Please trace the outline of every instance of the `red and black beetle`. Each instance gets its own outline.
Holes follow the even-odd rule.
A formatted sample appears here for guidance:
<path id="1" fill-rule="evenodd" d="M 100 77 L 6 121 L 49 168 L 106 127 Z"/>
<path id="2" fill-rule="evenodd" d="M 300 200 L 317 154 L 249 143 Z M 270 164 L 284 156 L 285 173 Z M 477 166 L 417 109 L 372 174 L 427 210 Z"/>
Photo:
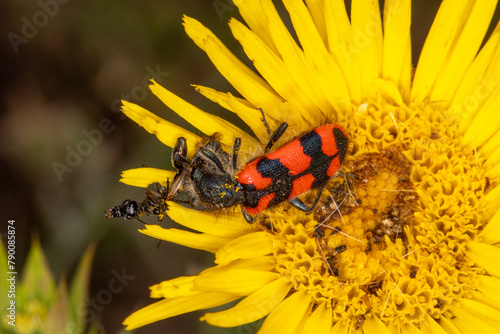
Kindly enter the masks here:
<path id="1" fill-rule="evenodd" d="M 328 124 L 316 128 L 272 152 L 268 152 L 289 126 L 285 121 L 270 137 L 264 155 L 246 164 L 241 171 L 237 172 L 237 158 L 241 143 L 240 137 L 235 139 L 232 156 L 225 152 L 215 136 L 207 136 L 191 161 L 187 161 L 187 147 L 185 138 L 179 137 L 172 153 L 172 163 L 178 172 L 166 200 L 176 201 L 175 197 L 181 187 L 190 192 L 193 206 L 200 204 L 210 210 L 241 205 L 243 215 L 248 222 L 254 221 L 251 216 L 287 200 L 298 209 L 309 213 L 314 209 L 328 180 L 337 173 L 346 155 L 348 148 L 348 135 L 340 125 Z M 307 205 L 296 197 L 313 188 L 319 188 L 316 196 L 311 205 Z"/>
<path id="2" fill-rule="evenodd" d="M 348 140 L 346 132 L 339 126 L 334 124 L 327 124 L 316 128 L 276 150 L 246 164 L 236 177 L 246 193 L 243 209 L 252 215 L 287 200 L 300 210 L 308 212 L 314 208 L 318 201 L 322 191 L 328 180 L 337 173 L 345 157 L 348 147 Z M 319 188 L 318 193 L 312 204 L 308 206 L 296 197 L 313 188 Z"/>

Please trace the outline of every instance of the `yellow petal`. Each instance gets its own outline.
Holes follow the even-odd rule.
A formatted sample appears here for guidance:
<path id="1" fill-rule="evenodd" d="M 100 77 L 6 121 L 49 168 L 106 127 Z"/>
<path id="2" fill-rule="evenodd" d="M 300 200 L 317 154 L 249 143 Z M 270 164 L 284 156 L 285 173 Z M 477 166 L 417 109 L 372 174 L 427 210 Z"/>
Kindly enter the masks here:
<path id="1" fill-rule="evenodd" d="M 472 4 L 470 0 L 444 0 L 441 4 L 425 42 L 419 59 L 414 78 L 411 97 L 412 101 L 423 101 L 429 94 L 457 38 Z"/>
<path id="2" fill-rule="evenodd" d="M 483 321 L 500 330 L 500 324 L 498 321 L 500 318 L 500 311 L 493 308 L 480 302 L 469 299 L 464 298 L 460 298 L 459 301 L 461 302 L 460 309 L 465 312 L 469 312 L 470 314 L 475 316 Z"/>
<path id="3" fill-rule="evenodd" d="M 332 308 L 329 306 L 327 306 L 328 302 L 323 302 L 314 310 L 310 317 L 308 317 L 305 327 L 302 333 L 307 334 L 329 334 L 331 330 L 333 317 Z"/>
<path id="4" fill-rule="evenodd" d="M 485 209 L 488 216 L 493 215 L 499 210 L 500 206 L 500 186 L 496 186 L 496 187 L 489 191 L 484 198 L 484 201 L 486 205 Z"/>
<path id="5" fill-rule="evenodd" d="M 489 97 L 498 83 L 496 81 L 490 69 L 493 61 L 495 61 L 495 54 L 498 50 L 500 39 L 500 33 L 496 33 L 490 37 L 488 41 L 476 57 L 461 81 L 454 96 L 451 101 L 449 113 L 462 117 L 460 128 L 463 128 L 470 123 L 470 120 Z"/>
<path id="6" fill-rule="evenodd" d="M 277 54 L 277 51 L 270 33 L 269 28 L 269 22 L 266 16 L 262 6 L 261 1 L 249 0 L 240 0 L 235 2 L 235 4 L 238 8 L 241 15 L 249 27 L 263 42 Z"/>
<path id="7" fill-rule="evenodd" d="M 220 105 L 230 111 L 235 113 L 250 127 L 261 143 L 266 143 L 269 139 L 269 135 L 262 120 L 262 114 L 258 109 L 246 100 L 234 96 L 230 93 L 225 93 L 217 91 L 211 88 L 197 85 L 193 85 L 197 91 L 212 101 Z M 280 124 L 263 110 L 266 115 L 266 120 L 271 128 L 275 128 Z"/>
<path id="8" fill-rule="evenodd" d="M 267 144 L 269 137 L 267 130 L 263 121 L 262 115 L 260 111 L 256 109 L 252 106 L 248 106 L 240 100 L 233 96 L 232 94 L 228 93 L 228 97 L 227 101 L 230 106 L 238 115 L 252 130 L 262 144 Z M 266 121 L 271 129 L 275 129 L 282 123 L 276 121 L 273 116 L 268 115 L 264 109 L 263 111 L 266 116 Z M 251 148 L 253 151 L 256 147 L 255 146 Z M 285 103 L 282 105 L 285 106 Z"/>
<path id="9" fill-rule="evenodd" d="M 160 301 L 143 308 L 133 313 L 133 314 L 126 318 L 123 324 L 127 326 L 126 329 L 131 330 L 164 319 L 178 315 L 202 309 L 205 309 L 225 304 L 240 298 L 240 297 L 229 294 L 221 293 L 208 292 L 192 296 L 182 297 Z"/>
<path id="10" fill-rule="evenodd" d="M 422 331 L 415 326 L 411 324 L 405 324 L 403 325 L 402 326 L 402 331 L 403 333 L 414 334 L 422 334 Z"/>
<path id="11" fill-rule="evenodd" d="M 170 280 L 159 283 L 150 287 L 151 293 L 151 298 L 174 298 L 199 294 L 202 292 L 198 291 L 193 291 L 194 280 L 195 280 L 197 276 L 182 276 Z"/>
<path id="12" fill-rule="evenodd" d="M 466 255 L 487 271 L 490 274 L 495 276 L 500 277 L 500 266 L 498 266 L 498 260 L 500 257 L 500 249 L 494 246 L 478 242 L 467 242 L 465 251 Z"/>
<path id="13" fill-rule="evenodd" d="M 212 291 L 229 293 L 242 296 L 246 296 L 252 293 L 271 282 L 276 280 L 280 275 L 276 273 L 257 270 L 241 269 L 226 270 L 228 269 L 221 267 L 217 271 L 213 270 L 206 274 L 202 274 L 197 277 L 194 283 L 194 289 L 202 291 Z"/>
<path id="14" fill-rule="evenodd" d="M 274 310 L 267 318 L 261 328 L 258 334 L 265 334 L 272 333 L 270 334 L 281 333 L 285 334 L 290 333 L 296 333 L 296 329 L 308 309 L 311 302 L 311 298 L 305 290 L 299 290 L 287 298 L 279 305 Z"/>
<path id="15" fill-rule="evenodd" d="M 168 230 L 157 225 L 145 225 L 145 229 L 138 231 L 144 234 L 151 236 L 155 238 L 167 241 L 192 248 L 199 249 L 214 253 L 224 245 L 231 241 L 233 238 L 228 238 L 210 235 L 201 233 L 199 234 L 177 229 L 169 228 Z"/>
<path id="16" fill-rule="evenodd" d="M 354 0 L 351 5 L 351 21 L 354 34 L 354 45 L 359 51 L 359 58 L 362 92 L 367 92 L 371 87 L 373 80 L 381 76 L 382 72 L 382 62 L 383 40 L 379 1 L 369 0 Z"/>
<path id="17" fill-rule="evenodd" d="M 290 74 L 288 69 L 280 58 L 274 53 L 250 30 L 241 23 L 235 19 L 231 19 L 229 25 L 234 36 L 240 43 L 243 47 L 247 55 L 261 75 L 267 80 L 283 99 L 290 102 L 293 106 L 288 111 L 287 118 L 289 117 L 293 122 L 298 123 L 302 120 L 301 115 L 306 113 L 311 106 L 308 102 L 307 97 L 299 94 L 300 90 L 297 84 Z M 278 110 L 274 109 L 270 111 L 266 109 L 264 110 L 275 118 L 279 118 Z"/>
<path id="18" fill-rule="evenodd" d="M 390 334 L 390 332 L 388 329 L 377 316 L 370 316 L 364 321 L 363 326 L 363 333 L 368 334 L 379 334 L 383 333 Z"/>
<path id="19" fill-rule="evenodd" d="M 480 232 L 479 237 L 481 238 L 482 242 L 489 244 L 494 244 L 500 242 L 500 210 L 496 212 L 496 213 L 490 220 L 484 229 Z"/>
<path id="20" fill-rule="evenodd" d="M 151 184 L 157 182 L 165 186 L 166 186 L 168 180 L 173 180 L 176 174 L 176 172 L 153 168 L 145 167 L 141 167 L 143 168 L 138 168 L 126 170 L 122 172 L 120 182 L 133 186 L 146 188 Z"/>
<path id="21" fill-rule="evenodd" d="M 199 109 L 177 96 L 158 84 L 154 80 L 152 85 L 149 86 L 152 92 L 167 106 L 199 130 L 207 135 L 211 135 L 217 132 L 224 134 L 221 141 L 228 146 L 232 147 L 235 135 L 240 136 L 242 140 L 252 146 L 257 144 L 255 139 L 231 123 L 217 116 L 209 114 Z"/>
<path id="22" fill-rule="evenodd" d="M 218 70 L 241 95 L 258 108 L 260 107 L 269 113 L 273 113 L 275 108 L 279 108 L 282 102 L 282 98 L 276 94 L 273 88 L 264 80 L 245 65 L 232 54 L 213 33 L 206 28 L 200 23 L 194 19 L 184 16 L 184 25 L 187 33 L 199 47 L 205 51 Z"/>
<path id="23" fill-rule="evenodd" d="M 226 265 L 219 265 L 205 269 L 200 275 L 206 275 L 210 274 L 214 272 L 217 273 L 221 270 L 226 270 L 243 269 L 265 271 L 270 271 L 275 268 L 275 258 L 271 255 L 266 256 L 262 256 L 249 259 L 242 259 L 236 260 Z"/>
<path id="24" fill-rule="evenodd" d="M 349 93 L 341 71 L 328 51 L 324 42 L 320 35 L 308 10 L 302 0 L 284 0 L 283 2 L 289 14 L 301 45 L 304 51 L 307 62 L 309 66 L 304 68 L 308 75 L 317 80 L 317 84 L 315 88 L 319 99 L 316 103 L 324 114 L 336 118 L 336 114 L 337 110 L 346 111 L 351 111 L 351 103 Z M 312 113 L 309 109 L 308 114 Z"/>
<path id="25" fill-rule="evenodd" d="M 464 136 L 462 141 L 463 145 L 469 145 L 473 147 L 477 147 L 482 145 L 486 141 L 495 133 L 497 132 L 500 126 L 500 113 L 498 113 L 498 105 L 500 105 L 500 86 L 498 86 L 471 121 L 471 123 Z"/>
<path id="26" fill-rule="evenodd" d="M 421 328 L 423 333 L 430 334 L 446 334 L 446 331 L 441 327 L 439 323 L 428 314 L 426 314 L 424 320 L 421 324 Z"/>
<path id="27" fill-rule="evenodd" d="M 444 316 L 441 316 L 439 320 L 440 322 L 441 327 L 444 329 L 446 333 L 451 334 L 462 334 L 463 332 L 458 329 L 455 325 L 454 323 Z"/>
<path id="28" fill-rule="evenodd" d="M 126 101 L 122 101 L 123 105 L 122 110 L 127 116 L 149 132 L 155 135 L 161 142 L 170 147 L 174 147 L 178 137 L 185 137 L 187 141 L 189 157 L 193 157 L 195 151 L 196 145 L 201 139 L 201 138 L 183 128 L 176 125 L 157 116 L 145 109 L 135 104 Z"/>
<path id="29" fill-rule="evenodd" d="M 435 101 L 448 100 L 452 97 L 458 86 L 462 84 L 462 79 L 467 70 L 477 54 L 489 25 L 496 7 L 496 0 L 477 0 L 469 10 L 463 27 L 460 31 L 456 41 L 454 41 L 452 48 L 438 76 L 431 93 L 431 100 Z"/>
<path id="30" fill-rule="evenodd" d="M 286 278 L 280 278 L 263 287 L 247 297 L 240 302 L 234 307 L 224 311 L 213 313 L 206 313 L 201 319 L 212 325 L 220 327 L 232 327 L 237 326 L 255 321 L 264 317 L 274 310 L 279 305 L 280 305 L 288 293 L 291 287 L 291 283 Z"/>
<path id="31" fill-rule="evenodd" d="M 311 16 L 312 17 L 317 30 L 323 41 L 323 43 L 327 44 L 327 35 L 325 18 L 324 11 L 324 0 L 306 0 L 307 7 L 310 12 Z"/>
<path id="32" fill-rule="evenodd" d="M 268 18 L 270 32 L 279 54 L 282 59 L 284 64 L 293 79 L 293 82 L 301 92 L 302 105 L 307 105 L 314 106 L 320 109 L 325 109 L 324 103 L 324 99 L 317 88 L 318 84 L 311 72 L 309 65 L 302 50 L 297 44 L 282 20 L 271 0 L 262 0 L 263 9 Z"/>
<path id="33" fill-rule="evenodd" d="M 173 202 L 169 202 L 168 215 L 171 219 L 186 227 L 205 233 L 216 236 L 234 238 L 258 229 L 257 227 L 247 223 L 239 212 L 233 214 L 229 213 L 224 213 L 224 220 L 210 212 L 200 211 L 192 209 L 189 209 L 179 204 Z"/>
<path id="34" fill-rule="evenodd" d="M 488 177 L 491 179 L 495 179 L 499 177 L 500 177 L 500 145 L 498 145 L 496 150 L 491 153 L 484 164 L 485 169 L 487 170 L 486 175 Z"/>
<path id="35" fill-rule="evenodd" d="M 359 51 L 354 40 L 354 35 L 345 7 L 345 2 L 342 0 L 333 0 L 331 1 L 324 1 L 324 7 L 326 26 L 328 38 L 328 47 L 335 60 L 339 65 L 348 88 L 350 97 L 353 104 L 357 104 L 361 103 L 361 79 L 359 59 Z"/>
<path id="36" fill-rule="evenodd" d="M 496 149 L 500 146 L 500 130 L 499 130 L 491 137 L 488 140 L 480 149 L 479 151 L 482 156 L 483 157 L 487 158 L 491 156 Z"/>
<path id="37" fill-rule="evenodd" d="M 384 79 L 388 79 L 395 83 L 401 92 L 409 92 L 411 83 L 411 74 L 412 68 L 411 59 L 411 55 L 408 51 L 411 47 L 411 37 L 410 33 L 411 17 L 411 0 L 392 0 L 385 1 L 384 20 L 383 60 L 383 65 L 382 70 Z"/>
<path id="38" fill-rule="evenodd" d="M 500 279 L 493 277 L 484 275 L 480 275 L 479 278 L 478 292 L 473 293 L 473 299 L 479 302 L 490 306 L 500 311 Z"/>
<path id="39" fill-rule="evenodd" d="M 350 332 L 350 330 L 349 326 L 345 325 L 343 322 L 339 321 L 333 327 L 330 333 L 331 334 L 346 334 Z"/>
<path id="40" fill-rule="evenodd" d="M 215 263 L 222 265 L 224 265 L 238 259 L 247 259 L 255 257 L 262 256 L 272 253 L 273 249 L 272 238 L 265 232 L 255 232 L 240 237 L 225 245 L 217 251 L 216 256 Z"/>
<path id="41" fill-rule="evenodd" d="M 463 333 L 473 333 L 479 330 L 483 333 L 490 333 L 494 334 L 499 332 L 500 328 L 490 321 L 485 317 L 480 317 L 476 316 L 468 310 L 466 310 L 461 307 L 450 305 L 450 310 L 455 317 L 450 321 Z"/>

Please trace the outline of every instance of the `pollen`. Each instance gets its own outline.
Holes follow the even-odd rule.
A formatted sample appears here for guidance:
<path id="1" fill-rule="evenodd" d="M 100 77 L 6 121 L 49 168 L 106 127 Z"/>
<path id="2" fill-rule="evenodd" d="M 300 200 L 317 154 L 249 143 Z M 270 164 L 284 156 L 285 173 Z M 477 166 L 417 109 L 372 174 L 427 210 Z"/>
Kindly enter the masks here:
<path id="1" fill-rule="evenodd" d="M 458 298 L 470 296 L 484 271 L 466 259 L 463 244 L 476 236 L 484 219 L 480 214 L 485 185 L 484 171 L 473 153 L 460 146 L 460 138 L 445 118 L 432 116 L 438 114 L 428 105 L 399 106 L 390 105 L 375 98 L 366 103 L 367 109 L 353 116 L 355 127 L 349 129 L 354 144 L 339 173 L 330 181 L 319 205 L 311 215 L 298 215 L 295 208 L 283 205 L 281 215 L 272 215 L 273 224 L 269 230 L 274 239 L 277 272 L 290 279 L 296 291 L 305 290 L 317 305 L 327 302 L 333 309 L 333 320 L 348 325 L 374 315 L 390 326 L 420 325 L 428 315 L 438 320 Z M 315 194 L 313 189 L 303 200 L 311 200 Z"/>

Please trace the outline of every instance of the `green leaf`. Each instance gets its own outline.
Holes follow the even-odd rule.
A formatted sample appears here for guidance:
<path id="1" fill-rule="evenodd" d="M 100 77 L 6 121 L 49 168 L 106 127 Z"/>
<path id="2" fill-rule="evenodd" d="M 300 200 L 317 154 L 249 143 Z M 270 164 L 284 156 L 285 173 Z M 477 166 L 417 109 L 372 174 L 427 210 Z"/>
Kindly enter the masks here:
<path id="1" fill-rule="evenodd" d="M 27 304 L 26 302 L 36 299 L 43 305 L 48 308 L 52 303 L 55 297 L 56 287 L 55 282 L 37 236 L 35 236 L 32 241 L 32 245 L 23 270 L 22 281 L 18 291 L 18 304 L 20 307 Z"/>
<path id="2" fill-rule="evenodd" d="M 44 330 L 48 333 L 65 333 L 68 328 L 69 314 L 68 301 L 68 297 L 66 279 L 62 278 L 58 287 L 56 295 L 54 302 L 51 307 L 44 324 Z"/>
<path id="3" fill-rule="evenodd" d="M 93 242 L 89 246 L 82 257 L 76 271 L 71 284 L 69 300 L 69 309 L 71 320 L 82 333 L 86 325 L 84 322 L 86 307 L 89 291 L 89 283 L 92 266 L 92 263 L 96 248 L 97 243 Z"/>
<path id="4" fill-rule="evenodd" d="M 6 275 L 9 270 L 7 268 L 7 254 L 6 250 L 3 246 L 3 242 L 0 238 L 0 267 L 2 271 L 2 274 L 0 284 L 0 291 L 2 291 L 2 294 L 6 294 L 9 290 L 10 283 L 6 280 L 8 279 L 10 275 Z M 10 299 L 6 296 L 2 296 L 2 298 L 0 298 L 0 308 L 1 310 L 5 310 L 10 302 Z"/>

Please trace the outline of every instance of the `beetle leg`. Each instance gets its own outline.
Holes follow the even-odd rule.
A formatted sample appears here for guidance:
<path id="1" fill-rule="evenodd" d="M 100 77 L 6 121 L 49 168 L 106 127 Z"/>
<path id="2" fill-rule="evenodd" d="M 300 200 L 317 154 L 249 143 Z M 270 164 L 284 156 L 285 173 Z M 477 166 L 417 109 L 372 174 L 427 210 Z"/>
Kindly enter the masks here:
<path id="1" fill-rule="evenodd" d="M 293 198 L 289 200 L 289 203 L 296 207 L 298 209 L 305 212 L 308 214 L 315 208 L 318 203 L 320 199 L 327 182 L 325 182 L 318 190 L 316 196 L 311 205 L 307 205 L 297 197 Z"/>
<path id="2" fill-rule="evenodd" d="M 265 115 L 262 108 L 258 108 L 258 109 L 260 112 L 262 116 L 262 120 L 265 126 L 269 136 L 271 136 L 271 133 L 269 125 L 267 122 Z"/>
<path id="3" fill-rule="evenodd" d="M 247 222 L 251 224 L 252 223 L 254 222 L 253 217 L 247 212 L 246 211 L 243 207 L 244 206 L 240 205 L 242 213 Z"/>
<path id="4" fill-rule="evenodd" d="M 270 137 L 265 149 L 265 153 L 268 153 L 271 148 L 279 139 L 282 136 L 286 129 L 289 123 L 283 122 L 272 134 L 269 125 L 267 122 L 264 112 L 263 112 L 262 108 L 258 108 L 262 115 L 262 120 Z"/>
<path id="5" fill-rule="evenodd" d="M 219 158 L 211 151 L 203 148 L 198 151 L 199 154 L 204 156 L 205 158 L 209 160 L 223 173 L 227 174 Z"/>
<path id="6" fill-rule="evenodd" d="M 176 144 L 173 149 L 171 155 L 171 161 L 172 165 L 177 171 L 177 175 L 181 174 L 182 171 L 186 163 L 188 163 L 187 158 L 187 145 L 186 140 L 184 137 L 180 137 L 178 138 L 177 139 Z"/>
<path id="7" fill-rule="evenodd" d="M 273 132 L 273 133 L 270 137 L 265 149 L 265 154 L 267 154 L 275 143 L 277 142 L 286 130 L 288 126 L 288 123 L 284 122 Z"/>
<path id="8" fill-rule="evenodd" d="M 187 169 L 182 169 L 182 172 L 178 175 L 175 178 L 171 188 L 170 189 L 167 195 L 166 200 L 172 200 L 177 194 L 182 185 L 183 185 L 184 181 L 189 174 L 191 170 L 191 168 Z"/>
<path id="9" fill-rule="evenodd" d="M 232 161 L 233 167 L 233 171 L 234 173 L 237 169 L 237 160 L 241 145 L 241 138 L 235 138 L 235 141 L 233 147 Z"/>

